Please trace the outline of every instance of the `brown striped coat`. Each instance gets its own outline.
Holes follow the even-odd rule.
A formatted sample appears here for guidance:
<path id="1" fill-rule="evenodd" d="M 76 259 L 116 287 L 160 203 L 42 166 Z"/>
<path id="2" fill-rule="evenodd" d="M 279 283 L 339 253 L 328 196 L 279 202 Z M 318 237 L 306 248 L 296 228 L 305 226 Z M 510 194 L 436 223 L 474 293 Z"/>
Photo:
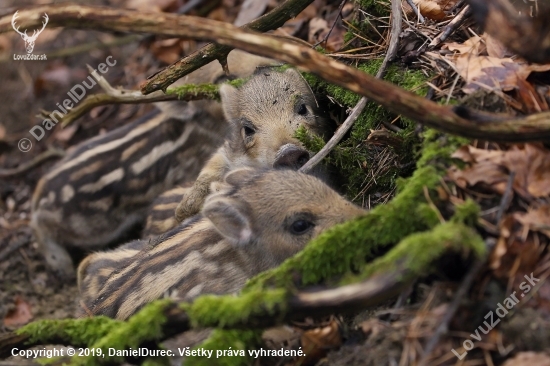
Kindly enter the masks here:
<path id="1" fill-rule="evenodd" d="M 208 197 L 201 214 L 187 220 L 152 244 L 145 241 L 130 243 L 118 250 L 96 253 L 86 258 L 78 268 L 79 287 L 86 313 L 99 314 L 124 320 L 150 301 L 166 296 L 190 301 L 201 294 L 219 294 L 237 292 L 251 276 L 276 266 L 302 249 L 313 238 L 331 226 L 365 213 L 366 212 L 347 201 L 317 178 L 290 170 L 278 170 L 260 171 L 249 169 L 239 169 L 228 174 L 217 192 Z"/>

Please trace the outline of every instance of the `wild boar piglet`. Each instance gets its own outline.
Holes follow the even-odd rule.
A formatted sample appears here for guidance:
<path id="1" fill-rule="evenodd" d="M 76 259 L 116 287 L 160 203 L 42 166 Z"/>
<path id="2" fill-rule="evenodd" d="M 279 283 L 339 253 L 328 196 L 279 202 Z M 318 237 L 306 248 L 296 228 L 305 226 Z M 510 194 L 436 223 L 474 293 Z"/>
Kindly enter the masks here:
<path id="1" fill-rule="evenodd" d="M 176 217 L 179 222 L 199 212 L 206 197 L 210 192 L 210 182 L 223 181 L 223 176 L 229 171 L 242 167 L 263 168 L 285 168 L 297 170 L 309 160 L 311 154 L 294 135 L 301 125 L 309 132 L 328 139 L 333 131 L 333 123 L 320 108 L 310 87 L 298 71 L 291 69 L 281 72 L 268 66 L 257 70 L 250 80 L 238 88 L 225 84 L 220 87 L 220 92 L 224 114 L 230 125 L 231 131 L 225 142 L 212 157 L 201 171 L 189 193 L 185 195 L 176 210 Z M 312 174 L 321 176 L 324 172 L 322 166 Z M 324 178 L 329 179 L 327 174 Z"/>
<path id="2" fill-rule="evenodd" d="M 130 243 L 127 247 L 115 251 L 93 254 L 85 259 L 78 269 L 79 289 L 87 311 L 120 319 L 125 319 L 149 302 L 167 295 L 178 299 L 191 300 L 201 294 L 219 294 L 236 292 L 242 288 L 248 278 L 278 265 L 304 248 L 310 240 L 334 225 L 364 214 L 364 210 L 347 201 L 316 177 L 289 170 L 256 170 L 248 168 L 243 168 L 230 172 L 225 178 L 225 183 L 217 183 L 217 192 L 207 197 L 201 214 L 195 216 L 161 237 L 158 243 L 152 245 L 145 242 Z"/>

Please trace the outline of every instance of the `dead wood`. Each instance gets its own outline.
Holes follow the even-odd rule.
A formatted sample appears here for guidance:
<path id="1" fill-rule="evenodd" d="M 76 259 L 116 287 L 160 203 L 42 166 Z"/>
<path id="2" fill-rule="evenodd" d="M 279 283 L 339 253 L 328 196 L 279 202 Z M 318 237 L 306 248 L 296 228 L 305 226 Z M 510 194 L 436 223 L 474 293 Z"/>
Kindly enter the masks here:
<path id="1" fill-rule="evenodd" d="M 151 94 L 145 95 L 138 91 L 125 89 L 119 89 L 112 87 L 107 80 L 88 65 L 89 72 L 94 75 L 99 85 L 105 93 L 89 95 L 80 103 L 70 110 L 60 120 L 62 126 L 65 127 L 92 109 L 99 106 L 114 104 L 133 104 L 148 103 L 164 101 L 188 101 L 206 99 L 212 98 L 211 88 L 206 88 L 202 90 L 199 84 L 191 91 L 184 94 L 165 94 L 160 91 Z M 49 116 L 50 112 L 43 110 L 39 117 L 46 118 Z"/>
<path id="2" fill-rule="evenodd" d="M 20 21 L 25 28 L 39 23 L 42 12 L 48 7 L 51 24 L 70 26 L 74 28 L 145 32 L 174 36 L 213 40 L 221 44 L 242 49 L 249 52 L 281 60 L 297 66 L 302 70 L 315 73 L 324 79 L 373 100 L 393 112 L 442 131 L 470 138 L 478 138 L 496 141 L 518 142 L 550 139 L 550 112 L 539 113 L 520 118 L 511 118 L 506 116 L 484 115 L 480 119 L 478 113 L 474 113 L 463 107 L 446 107 L 420 97 L 412 93 L 320 54 L 314 50 L 264 35 L 254 33 L 241 29 L 229 24 L 202 18 L 169 14 L 146 14 L 134 11 L 67 5 L 62 6 L 40 7 L 20 11 Z M 10 20 L 5 17 L 0 20 L 0 33 L 11 27 Z"/>
<path id="3" fill-rule="evenodd" d="M 407 269 L 400 268 L 390 273 L 381 274 L 360 283 L 326 290 L 306 292 L 302 291 L 290 297 L 285 305 L 285 309 L 266 309 L 262 312 L 255 313 L 240 323 L 232 325 L 226 328 L 239 329 L 264 328 L 296 320 L 301 320 L 305 317 L 310 316 L 319 317 L 335 313 L 351 313 L 365 307 L 376 305 L 398 295 L 400 291 L 414 281 L 416 277 Z M 0 337 L 0 358 L 9 357 L 13 348 L 26 349 L 37 345 L 50 344 L 61 344 L 84 347 L 89 345 L 71 343 L 70 339 L 57 336 L 53 339 L 29 342 L 31 336 L 9 333 Z M 167 306 L 164 312 L 166 319 L 163 325 L 163 335 L 161 341 L 192 329 L 191 322 L 187 314 L 182 308 L 181 304 L 174 303 Z M 274 315 L 285 312 L 283 317 Z M 209 326 L 220 326 L 220 324 L 209 324 Z M 150 349 L 153 344 L 147 344 Z"/>
<path id="4" fill-rule="evenodd" d="M 446 107 L 420 97 L 412 93 L 320 54 L 314 50 L 267 36 L 240 29 L 229 24 L 202 18 L 169 14 L 146 14 L 135 11 L 68 5 L 62 6 L 44 6 L 20 11 L 21 26 L 28 27 L 39 24 L 42 11 L 48 9 L 52 25 L 61 25 L 84 29 L 128 31 L 151 33 L 179 37 L 191 37 L 197 39 L 214 40 L 218 43 L 264 56 L 274 58 L 298 66 L 301 70 L 315 73 L 327 81 L 343 87 L 377 102 L 389 110 L 441 131 L 470 138 L 477 138 L 495 141 L 517 142 L 550 140 L 550 111 L 519 118 L 497 115 L 475 113 L 464 107 Z M 11 28 L 10 17 L 5 17 L 0 20 L 0 32 L 4 32 Z"/>
<path id="5" fill-rule="evenodd" d="M 517 10 L 506 0 L 468 0 L 472 9 L 472 13 L 478 24 L 485 28 L 485 31 L 503 43 L 507 48 L 533 63 L 546 63 L 550 62 L 550 7 L 542 2 L 540 2 L 540 7 L 537 12 L 534 8 L 533 13 L 538 12 L 537 16 L 533 17 L 528 14 L 519 15 Z"/>
<path id="6" fill-rule="evenodd" d="M 174 30 L 179 29 L 177 23 L 186 23 L 192 18 L 192 22 L 200 22 L 206 19 L 175 14 L 161 13 L 145 14 L 135 11 L 121 10 L 99 7 L 60 4 L 56 5 L 39 6 L 20 11 L 18 23 L 22 29 L 40 25 L 43 13 L 47 13 L 50 19 L 48 26 L 60 26 L 73 28 L 146 33 L 169 36 L 180 36 Z M 164 90 L 180 78 L 201 67 L 215 60 L 219 60 L 223 67 L 227 69 L 226 58 L 233 47 L 210 44 L 169 66 L 160 72 L 150 77 L 148 82 L 142 87 L 145 95 L 158 90 Z M 241 27 L 242 29 L 263 32 L 276 29 L 283 25 L 286 21 L 296 16 L 314 0 L 287 0 L 268 13 Z M 0 34 L 11 29 L 11 16 L 0 17 Z M 161 25 L 168 20 L 172 30 Z M 191 34 L 190 38 L 194 38 Z"/>

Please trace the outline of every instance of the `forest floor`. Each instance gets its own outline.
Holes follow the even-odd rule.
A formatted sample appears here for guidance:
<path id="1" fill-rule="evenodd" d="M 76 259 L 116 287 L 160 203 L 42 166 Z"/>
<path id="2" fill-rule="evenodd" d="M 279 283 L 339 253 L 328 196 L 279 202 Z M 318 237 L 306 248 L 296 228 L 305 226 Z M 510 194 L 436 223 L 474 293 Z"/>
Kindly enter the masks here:
<path id="1" fill-rule="evenodd" d="M 0 172 L 0 336 L 34 320 L 72 318 L 79 306 L 76 284 L 63 282 L 47 270 L 29 226 L 32 193 L 38 181 L 57 160 L 50 159 L 20 173 L 12 171 L 47 151 L 57 149 L 68 151 L 82 141 L 128 123 L 153 109 L 150 105 L 112 105 L 95 108 L 67 128 L 54 127 L 26 153 L 17 148 L 20 139 L 28 137 L 30 129 L 42 120 L 36 116 L 42 110 L 53 110 L 73 86 L 88 77 L 87 64 L 94 66 L 111 56 L 118 62 L 106 76 L 111 85 L 134 89 L 148 76 L 203 45 L 191 40 L 163 39 L 152 36 L 131 36 L 51 27 L 39 36 L 34 54 L 47 54 L 49 61 L 13 61 L 12 53 L 24 53 L 23 42 L 16 33 L 0 35 L 0 100 Z M 547 247 L 550 235 L 550 152 L 545 144 L 497 144 L 478 140 L 457 150 L 453 157 L 462 170 L 450 165 L 445 181 L 454 187 L 440 192 L 442 200 L 454 205 L 471 199 L 481 206 L 482 232 L 496 238 L 487 268 L 479 273 L 471 295 L 481 300 L 463 308 L 450 324 L 456 340 L 445 340 L 434 353 L 440 355 L 433 365 L 460 364 L 458 359 L 447 357 L 449 348 L 459 348 L 473 329 L 463 329 L 465 324 L 482 323 L 483 317 L 503 295 L 517 289 L 527 273 L 534 272 L 544 284 L 528 297 L 529 305 L 485 342 L 476 346 L 476 358 L 467 365 L 550 365 L 549 342 L 539 331 L 544 330 L 550 316 L 550 285 L 543 282 L 549 274 L 550 258 Z M 405 20 L 396 63 L 399 69 L 426 77 L 422 83 L 433 99 L 446 103 L 461 103 L 488 111 L 521 115 L 548 110 L 550 102 L 550 65 L 533 65 L 520 61 L 488 34 L 479 34 L 471 18 L 460 24 L 446 41 L 419 57 L 416 51 L 439 34 L 461 12 L 456 1 L 426 1 L 415 1 L 426 21 L 421 24 L 404 1 Z M 297 324 L 293 336 L 315 343 L 316 355 L 305 363 L 327 365 L 376 364 L 380 359 L 391 364 L 407 365 L 418 359 L 419 339 L 429 339 L 443 318 L 459 284 L 444 272 L 416 286 L 411 307 L 389 304 L 349 317 L 330 317 L 321 322 Z M 388 18 L 380 15 L 375 19 L 383 36 L 375 41 L 366 40 L 374 34 L 362 21 L 369 16 L 357 3 L 325 0 L 317 0 L 282 29 L 284 33 L 314 44 L 327 36 L 326 51 L 353 65 L 383 57 L 389 35 Z M 359 159 L 354 151 L 353 171 L 362 174 L 349 198 L 369 208 L 390 200 L 395 193 L 395 176 L 410 176 L 411 157 L 401 161 L 396 158 L 398 149 L 387 149 L 393 143 L 384 140 L 363 150 L 378 154 L 376 170 L 368 159 Z M 277 1 L 257 1 L 258 7 L 244 8 L 240 0 L 202 2 L 189 13 L 232 23 L 237 19 L 252 19 L 275 6 Z M 86 4 L 154 11 L 175 12 L 187 3 L 183 0 L 94 0 Z M 393 117 L 378 124 L 379 131 L 413 131 L 418 138 L 418 129 Z M 37 5 L 34 1 L 6 0 L 0 16 L 13 13 L 24 5 Z M 355 104 L 337 95 L 329 95 L 344 111 Z M 375 3 L 387 11 L 390 3 L 381 1 Z M 288 365 L 300 364 L 304 361 L 285 360 Z M 396 315 L 401 315 L 400 322 L 389 323 Z M 388 171 L 390 165 L 401 167 L 396 171 Z M 368 140 L 362 134 L 355 143 Z M 537 323 L 531 332 L 524 330 Z"/>

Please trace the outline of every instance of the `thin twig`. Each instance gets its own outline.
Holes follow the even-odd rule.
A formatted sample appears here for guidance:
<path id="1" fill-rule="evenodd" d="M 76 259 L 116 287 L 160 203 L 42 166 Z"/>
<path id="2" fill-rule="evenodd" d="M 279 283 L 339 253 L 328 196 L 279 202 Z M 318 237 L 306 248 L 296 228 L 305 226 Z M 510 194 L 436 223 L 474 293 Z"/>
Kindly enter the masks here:
<path id="1" fill-rule="evenodd" d="M 300 168 L 299 172 L 307 173 L 323 160 L 341 140 L 346 133 L 347 133 L 364 109 L 368 101 L 368 98 L 362 97 L 341 126 L 338 129 L 334 135 L 320 151 L 308 161 L 305 165 Z M 379 79 L 383 78 L 387 68 L 388 63 L 394 58 L 397 52 L 397 48 L 402 24 L 402 17 L 400 4 L 400 0 L 392 0 L 392 27 L 389 47 L 385 57 L 381 66 L 377 73 L 376 78 Z"/>
<path id="2" fill-rule="evenodd" d="M 476 260 L 462 281 L 459 287 L 455 293 L 453 299 L 448 308 L 439 325 L 428 342 L 424 350 L 423 356 L 417 366 L 425 366 L 427 363 L 431 353 L 432 352 L 442 336 L 448 331 L 448 327 L 451 321 L 471 286 L 472 282 L 483 267 L 485 263 L 485 258 Z M 487 252 L 490 252 L 491 248 L 495 245 L 495 241 L 492 237 L 486 240 Z"/>
<path id="3" fill-rule="evenodd" d="M 505 190 L 504 194 L 502 196 L 501 200 L 497 214 L 495 224 L 498 228 L 505 211 L 509 206 L 511 202 L 513 189 L 512 188 L 516 173 L 513 170 L 510 174 Z"/>
<path id="4" fill-rule="evenodd" d="M 438 46 L 448 38 L 450 34 L 456 30 L 470 14 L 470 9 L 471 9 L 469 5 L 466 5 L 460 12 L 443 30 L 438 36 L 434 38 L 428 46 L 429 49 L 434 48 Z"/>
<path id="5" fill-rule="evenodd" d="M 18 167 L 9 169 L 0 169 L 0 177 L 3 178 L 11 177 L 22 174 L 35 167 L 50 159 L 58 157 L 64 157 L 66 153 L 62 150 L 54 149 L 50 149 L 40 154 L 29 161 L 19 165 Z"/>
<path id="6" fill-rule="evenodd" d="M 338 21 L 342 16 L 342 11 L 344 6 L 346 2 L 346 0 L 342 0 L 342 1 L 338 9 L 338 11 L 337 16 L 332 25 L 329 31 L 323 39 L 312 46 L 313 49 L 322 43 L 325 43 L 325 47 L 329 37 L 336 25 Z"/>
<path id="7" fill-rule="evenodd" d="M 407 0 L 407 2 L 417 16 L 419 23 L 424 23 L 425 21 L 424 17 L 422 16 L 418 7 L 414 4 L 413 0 Z"/>

